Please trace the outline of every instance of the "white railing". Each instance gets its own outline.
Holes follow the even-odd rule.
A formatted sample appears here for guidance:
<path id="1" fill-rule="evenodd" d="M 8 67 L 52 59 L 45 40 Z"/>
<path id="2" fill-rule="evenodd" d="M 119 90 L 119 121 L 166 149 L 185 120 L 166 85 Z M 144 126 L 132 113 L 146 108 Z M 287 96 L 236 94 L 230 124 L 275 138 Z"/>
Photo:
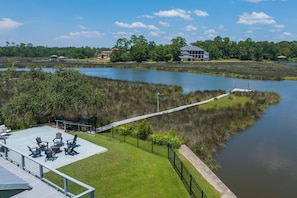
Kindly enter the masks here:
<path id="1" fill-rule="evenodd" d="M 33 158 L 28 156 L 26 156 L 12 147 L 3 143 L 0 142 L 0 157 L 2 157 L 18 166 L 29 173 L 35 176 L 41 180 L 45 182 L 54 188 L 57 189 L 65 194 L 65 196 L 73 197 L 78 198 L 89 194 L 90 198 L 94 198 L 94 193 L 95 189 L 92 187 L 73 178 L 59 171 L 44 164 L 42 164 Z M 61 187 L 45 178 L 43 174 L 47 172 L 52 172 L 59 176 L 59 177 L 63 178 L 63 187 Z M 77 195 L 75 195 L 69 191 L 69 187 L 68 183 L 70 182 L 74 182 L 73 183 L 82 187 L 87 190 Z"/>

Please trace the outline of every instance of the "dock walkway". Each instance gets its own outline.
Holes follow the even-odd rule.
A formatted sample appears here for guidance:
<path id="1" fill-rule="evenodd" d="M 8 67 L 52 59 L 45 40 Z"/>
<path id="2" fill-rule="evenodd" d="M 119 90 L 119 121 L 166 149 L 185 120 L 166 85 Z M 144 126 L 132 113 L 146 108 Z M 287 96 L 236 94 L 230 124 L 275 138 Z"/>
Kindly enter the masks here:
<path id="1" fill-rule="evenodd" d="M 167 110 L 159 112 L 143 115 L 127 119 L 119 121 L 114 122 L 104 126 L 97 128 L 96 129 L 96 133 L 107 131 L 115 127 L 133 122 L 145 119 L 156 116 L 159 116 L 165 114 L 171 113 L 189 108 L 207 103 L 212 101 L 216 99 L 220 99 L 227 96 L 231 93 L 238 92 L 250 92 L 253 90 L 245 89 L 235 88 L 229 93 L 223 94 L 219 96 L 214 97 L 207 100 L 202 101 L 195 103 L 190 104 L 181 106 Z"/>

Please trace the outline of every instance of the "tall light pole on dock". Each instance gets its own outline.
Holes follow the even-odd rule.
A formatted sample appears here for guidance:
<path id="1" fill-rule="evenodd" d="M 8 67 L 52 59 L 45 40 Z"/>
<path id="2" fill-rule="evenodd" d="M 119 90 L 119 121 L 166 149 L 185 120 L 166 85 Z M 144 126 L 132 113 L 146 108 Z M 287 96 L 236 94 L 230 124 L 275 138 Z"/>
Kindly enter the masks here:
<path id="1" fill-rule="evenodd" d="M 161 111 L 160 110 L 159 97 L 160 93 L 158 92 L 156 93 L 157 105 L 157 112 Z"/>

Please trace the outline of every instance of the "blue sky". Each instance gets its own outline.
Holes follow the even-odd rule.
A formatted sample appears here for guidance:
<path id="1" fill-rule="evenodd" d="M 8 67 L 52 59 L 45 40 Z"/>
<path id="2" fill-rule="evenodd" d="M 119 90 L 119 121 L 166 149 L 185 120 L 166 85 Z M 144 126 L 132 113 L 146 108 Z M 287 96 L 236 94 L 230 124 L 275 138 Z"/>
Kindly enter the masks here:
<path id="1" fill-rule="evenodd" d="M 21 43 L 54 47 L 80 46 L 99 47 L 113 47 L 118 38 L 126 38 L 130 39 L 132 35 L 143 35 L 149 41 L 154 41 L 158 44 L 170 44 L 172 38 L 179 36 L 185 38 L 188 44 L 200 40 L 212 40 L 215 36 L 228 37 L 233 41 L 238 41 L 250 38 L 254 41 L 270 41 L 277 42 L 285 40 L 290 41 L 297 40 L 297 0 L 291 0 L 137 0 L 104 0 L 0 0 L 0 46 L 5 46 L 7 41 L 17 44 Z"/>

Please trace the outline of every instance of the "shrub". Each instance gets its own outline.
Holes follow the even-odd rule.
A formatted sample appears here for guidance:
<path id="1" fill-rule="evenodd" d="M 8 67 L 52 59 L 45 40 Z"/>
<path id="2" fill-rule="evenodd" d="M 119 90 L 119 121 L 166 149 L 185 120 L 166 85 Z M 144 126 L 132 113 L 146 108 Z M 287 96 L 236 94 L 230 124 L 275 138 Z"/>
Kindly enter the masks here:
<path id="1" fill-rule="evenodd" d="M 152 127 L 150 123 L 145 119 L 141 121 L 136 123 L 133 128 L 132 134 L 134 137 L 138 137 L 143 140 L 146 140 L 151 133 L 152 135 Z"/>
<path id="2" fill-rule="evenodd" d="M 178 136 L 176 136 L 175 132 L 172 130 L 168 131 L 170 132 L 155 134 L 151 134 L 149 137 L 149 139 L 153 141 L 155 144 L 164 145 L 170 144 L 173 148 L 179 148 L 181 146 L 182 142 Z"/>

